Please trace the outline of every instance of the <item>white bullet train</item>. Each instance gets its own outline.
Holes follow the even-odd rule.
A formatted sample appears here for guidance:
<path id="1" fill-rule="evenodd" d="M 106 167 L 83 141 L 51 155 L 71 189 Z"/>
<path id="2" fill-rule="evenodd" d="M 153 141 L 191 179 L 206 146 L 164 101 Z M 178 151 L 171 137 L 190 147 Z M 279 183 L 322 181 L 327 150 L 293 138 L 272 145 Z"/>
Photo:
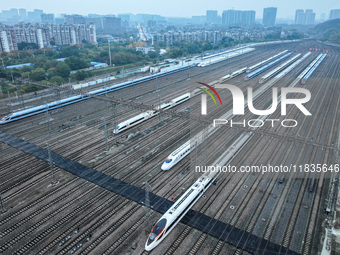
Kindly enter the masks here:
<path id="1" fill-rule="evenodd" d="M 190 140 L 189 140 L 169 155 L 165 162 L 162 164 L 161 169 L 164 170 L 169 170 L 186 156 L 190 153 L 191 149 L 193 149 L 190 144 Z"/>
<path id="2" fill-rule="evenodd" d="M 169 208 L 152 229 L 149 235 L 145 245 L 145 250 L 149 251 L 156 247 L 170 232 L 179 222 L 197 201 L 210 186 L 218 176 L 218 171 L 212 173 L 208 172 L 202 175 L 182 196 Z"/>
<path id="3" fill-rule="evenodd" d="M 127 120 L 118 124 L 116 128 L 113 131 L 114 134 L 117 134 L 142 122 L 156 115 L 160 112 L 156 111 L 160 109 L 163 110 L 169 109 L 171 108 L 186 101 L 190 99 L 191 95 L 190 93 L 186 93 L 186 94 L 180 96 L 174 99 L 167 103 L 165 103 L 157 107 L 154 108 L 157 110 L 153 110 L 142 113 Z"/>

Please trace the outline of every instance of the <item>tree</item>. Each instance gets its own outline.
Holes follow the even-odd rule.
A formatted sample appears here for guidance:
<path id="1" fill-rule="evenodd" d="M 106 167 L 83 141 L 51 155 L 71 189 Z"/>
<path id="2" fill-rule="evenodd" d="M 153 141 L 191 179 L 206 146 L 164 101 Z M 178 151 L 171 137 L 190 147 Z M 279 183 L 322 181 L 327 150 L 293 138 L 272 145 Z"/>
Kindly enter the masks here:
<path id="1" fill-rule="evenodd" d="M 82 71 L 78 71 L 71 77 L 73 77 L 78 80 L 78 81 L 83 80 L 89 77 L 89 73 L 85 71 L 81 70 Z"/>
<path id="2" fill-rule="evenodd" d="M 22 78 L 30 78 L 31 74 L 31 72 L 23 72 L 21 75 Z"/>
<path id="3" fill-rule="evenodd" d="M 147 55 L 152 59 L 157 57 L 157 55 L 155 51 L 149 51 Z"/>
<path id="4" fill-rule="evenodd" d="M 39 49 L 39 48 L 38 44 L 34 43 L 20 42 L 22 43 L 19 43 L 17 44 L 18 48 L 18 50 L 22 50 L 35 49 Z"/>
<path id="5" fill-rule="evenodd" d="M 67 46 L 62 48 L 61 51 L 63 57 L 78 56 L 79 56 L 79 50 L 77 46 L 75 45 L 71 46 Z"/>
<path id="6" fill-rule="evenodd" d="M 36 69 L 31 72 L 30 79 L 37 81 L 41 81 L 45 79 L 46 76 L 45 71 L 43 68 L 38 68 Z"/>
<path id="7" fill-rule="evenodd" d="M 50 80 L 50 82 L 57 85 L 61 85 L 64 81 L 64 79 L 60 76 L 53 76 Z"/>
<path id="8" fill-rule="evenodd" d="M 51 69 L 50 67 L 47 71 L 48 76 L 52 77 L 53 76 L 57 74 L 58 72 L 57 68 L 53 67 Z"/>
<path id="9" fill-rule="evenodd" d="M 71 69 L 72 70 L 77 70 L 89 67 L 90 66 L 88 62 L 87 64 L 86 61 L 78 57 L 72 56 L 68 58 L 65 61 L 69 66 Z"/>
<path id="10" fill-rule="evenodd" d="M 58 74 L 62 77 L 67 78 L 69 75 L 71 70 L 69 66 L 65 63 L 63 62 L 59 62 L 56 67 L 57 71 Z"/>
<path id="11" fill-rule="evenodd" d="M 55 46 L 55 38 L 54 37 L 50 39 L 50 44 L 53 46 Z"/>

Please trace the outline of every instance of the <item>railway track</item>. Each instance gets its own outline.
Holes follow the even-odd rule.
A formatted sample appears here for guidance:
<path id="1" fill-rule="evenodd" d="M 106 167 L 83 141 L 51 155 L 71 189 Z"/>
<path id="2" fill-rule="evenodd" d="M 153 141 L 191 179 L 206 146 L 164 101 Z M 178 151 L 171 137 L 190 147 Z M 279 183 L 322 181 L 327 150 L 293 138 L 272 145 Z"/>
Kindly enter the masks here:
<path id="1" fill-rule="evenodd" d="M 176 178 L 183 175 L 178 175 L 178 170 L 190 163 L 189 160 L 182 163 L 173 173 L 169 173 L 159 172 L 155 175 L 153 162 L 161 162 L 165 158 L 164 154 L 166 154 L 165 149 L 160 149 L 156 154 L 152 155 L 152 162 L 149 160 L 147 160 L 136 167 L 134 171 L 126 171 L 120 175 L 122 179 L 126 178 L 131 183 L 134 179 L 139 186 L 143 180 L 143 176 L 146 172 L 147 175 L 153 175 L 150 179 L 152 186 L 155 186 L 155 192 L 166 194 L 170 191 L 171 193 L 180 194 L 181 192 L 181 187 L 185 186 L 186 182 L 190 181 L 193 178 L 188 174 L 182 179 L 179 185 L 175 183 L 170 188 L 166 181 L 167 179 Z M 97 130 L 97 134 L 92 136 L 93 141 L 91 143 L 91 139 L 86 139 L 81 142 L 81 140 L 77 138 L 77 131 L 80 138 L 86 134 L 86 132 L 84 129 L 80 128 L 82 124 L 75 124 L 70 131 L 71 138 L 68 141 L 67 136 L 65 131 L 65 135 L 60 137 L 62 142 L 58 145 L 58 138 L 53 138 L 52 142 L 52 132 L 48 133 L 47 138 L 50 139 L 52 145 L 53 151 L 57 151 L 64 155 L 68 155 L 78 161 L 84 162 L 96 155 L 101 155 L 103 147 L 102 135 Z M 119 169 L 121 169 L 124 164 L 123 158 L 125 157 L 129 160 L 144 155 L 144 151 L 147 147 L 149 136 L 144 136 L 146 137 L 140 140 L 142 147 L 137 148 L 126 155 L 123 155 L 123 153 L 114 154 L 114 157 L 105 157 L 97 161 L 94 165 L 97 169 L 102 169 L 103 172 L 109 173 L 113 175 L 119 175 Z M 73 225 L 69 225 L 72 227 L 67 228 L 65 233 L 60 234 L 59 229 L 66 229 L 59 225 L 50 232 L 43 231 L 44 235 L 39 235 L 33 234 L 37 237 L 32 239 L 36 241 L 29 244 L 28 242 L 20 244 L 15 244 L 16 250 L 22 252 L 30 250 L 37 246 L 35 245 L 42 242 L 48 238 L 53 244 L 40 250 L 45 251 L 39 254 L 47 254 L 53 250 L 58 244 L 77 224 Z M 87 235 L 91 233 L 84 229 L 84 234 L 79 240 L 79 236 L 76 236 L 76 239 L 72 239 L 72 242 L 68 242 L 66 246 L 62 247 L 62 251 L 65 249 L 66 253 L 71 251 L 81 243 L 82 243 L 82 248 L 77 250 L 82 251 L 90 247 L 90 243 L 95 240 L 98 240 L 94 246 L 91 246 L 90 250 L 93 251 L 100 249 L 103 243 L 107 243 L 107 238 L 115 233 L 115 227 L 112 227 L 112 229 L 105 232 L 107 228 L 103 228 L 102 233 L 107 233 L 102 237 L 98 236 L 91 238 L 91 242 L 89 241 L 86 242 Z M 170 139 L 167 139 L 166 134 L 170 135 L 169 131 L 179 127 L 180 124 L 179 121 L 174 120 L 170 123 L 167 124 L 168 128 L 161 128 L 153 131 L 155 135 L 160 136 L 162 135 L 162 142 L 159 146 L 160 148 L 162 144 L 165 146 L 172 143 Z M 321 121 L 322 125 L 318 126 L 318 130 L 312 131 L 310 130 L 314 124 L 311 124 L 306 120 L 300 123 L 308 123 L 304 125 L 309 128 L 302 129 L 301 132 L 308 132 L 303 134 L 301 133 L 301 137 L 307 137 L 312 134 L 310 132 L 318 132 L 314 134 L 316 137 L 320 136 L 320 130 L 324 128 L 325 122 L 332 118 L 329 116 L 325 116 Z M 192 248 L 188 251 L 188 254 L 196 254 L 201 252 L 206 245 L 207 236 L 203 234 L 196 238 L 197 242 L 190 244 Z M 123 239 L 117 238 L 112 244 L 108 246 L 107 254 L 114 254 L 117 249 L 121 249 L 122 245 L 131 238 L 132 233 L 130 231 Z M 46 196 L 48 197 L 41 196 L 39 202 L 34 205 L 35 201 L 29 209 L 21 209 L 17 211 L 14 210 L 12 215 L 21 215 L 21 219 L 24 218 L 24 212 L 29 211 L 33 212 L 38 205 L 42 202 L 49 198 L 50 196 Z M 142 216 L 139 220 L 132 222 L 130 226 L 122 224 L 117 223 L 116 227 L 120 226 L 126 228 L 132 227 L 136 232 L 141 230 L 144 219 Z M 332 137 L 334 137 L 333 131 L 337 128 L 333 126 L 334 124 L 334 119 L 332 119 L 331 128 L 327 129 L 331 131 L 324 134 L 320 142 L 326 141 L 331 141 Z M 42 144 L 44 138 L 40 138 L 38 134 L 39 132 L 43 131 L 42 129 L 40 130 L 31 130 L 32 134 L 28 135 L 30 136 L 29 140 L 36 141 Z M 233 224 L 239 224 L 236 219 L 238 216 L 242 217 L 242 205 L 233 210 L 235 217 L 231 219 Z M 253 186 L 255 190 L 257 184 L 256 179 L 250 181 L 250 177 L 244 180 L 244 185 L 248 185 L 248 190 L 250 191 Z M 264 235 L 271 237 L 273 232 L 269 229 L 275 227 L 274 221 L 266 223 L 270 225 L 268 225 L 265 230 Z M 8 155 L 7 166 L 11 160 L 15 161 L 17 157 L 13 155 L 10 149 L 9 149 L 1 153 L 5 153 L 2 155 Z M 92 221 L 100 215 L 99 210 L 101 209 L 96 209 L 93 214 L 91 214 L 87 220 L 92 220 Z M 242 201 L 242 196 L 239 194 L 235 194 L 235 197 L 232 203 L 236 205 Z M 99 111 L 98 115 L 105 116 L 110 112 L 106 107 L 102 107 Z M 77 182 L 77 178 L 73 180 L 68 181 L 64 184 L 67 190 Z M 292 142 L 288 142 L 284 145 L 282 145 L 282 149 L 289 145 L 289 153 L 293 154 L 292 150 L 294 146 Z M 142 126 L 146 128 L 153 125 L 158 121 L 154 120 L 144 124 L 146 125 Z M 88 127 L 99 130 L 100 123 L 95 123 L 88 126 Z M 20 171 L 16 171 L 18 172 L 13 173 L 16 180 L 20 181 L 21 178 Z M 317 220 L 318 216 L 319 215 L 315 214 L 310 217 L 311 224 Z M 182 247 L 184 242 L 188 243 L 187 237 L 184 237 L 184 241 L 180 242 L 178 247 L 175 248 L 176 251 L 179 247 Z M 136 143 L 132 143 L 123 148 L 127 149 L 132 148 L 137 144 Z M 300 202 L 305 201 L 305 197 L 301 189 Z M 335 108 L 331 108 L 331 100 L 325 109 L 328 111 Z M 80 223 L 85 222 L 78 216 L 81 214 L 78 214 L 77 219 L 77 223 L 82 224 Z M 9 227 L 8 223 L 17 216 L 11 216 L 11 219 L 7 220 L 5 225 Z M 178 138 L 182 139 L 186 139 L 184 135 L 184 130 L 183 133 L 178 135 Z M 224 244 L 222 248 L 217 250 L 218 253 L 222 251 L 228 246 Z M 307 234 L 311 237 L 310 240 L 313 240 L 314 233 L 309 233 L 309 230 Z M 245 251 L 234 249 L 235 254 L 241 253 Z M 217 138 L 209 140 L 211 144 L 216 143 Z M 208 152 L 206 156 L 213 157 L 214 152 Z M 318 204 L 321 200 L 317 196 L 314 204 Z M 245 196 L 246 198 L 252 199 L 249 191 Z M 59 190 L 58 193 L 63 191 L 58 187 L 54 187 L 54 191 Z M 299 215 L 291 217 L 295 217 L 295 222 L 299 222 Z M 112 202 L 118 203 L 118 198 L 112 198 Z M 280 209 L 274 212 L 276 216 L 280 215 Z M 84 148 L 84 144 L 89 144 L 92 148 Z M 78 148 L 79 151 L 85 151 L 85 153 L 80 153 L 73 151 Z M 244 155 L 251 154 L 250 148 Z M 337 93 L 334 87 L 330 93 Z M 121 109 L 120 116 L 124 116 L 123 109 Z M 230 134 L 229 136 L 223 137 L 229 140 L 232 135 Z M 109 118 L 107 122 L 114 122 L 114 120 Z M 73 144 L 74 147 L 67 148 L 69 144 Z M 294 234 L 296 231 L 293 229 L 289 232 Z M 108 141 L 113 144 L 113 137 Z M 116 169 L 109 169 L 112 164 Z M 321 189 L 324 184 L 319 181 L 318 185 L 322 185 Z M 308 188 L 307 181 L 303 187 Z M 319 155 L 319 153 L 315 151 L 313 155 Z M 291 184 L 285 183 L 285 188 L 290 185 Z M 42 211 L 47 211 L 48 207 L 45 205 L 46 210 L 42 209 Z M 34 185 L 29 187 L 28 186 L 28 190 L 33 188 Z M 221 242 L 216 241 L 216 247 Z M 26 136 L 24 129 L 22 135 Z M 26 182 L 22 179 L 23 186 Z M 47 182 L 46 180 L 42 180 L 41 183 Z M 339 106 L 339 101 L 334 100 L 332 102 L 336 101 Z M 258 138 L 258 141 L 260 141 L 264 138 Z M 275 139 L 271 142 L 275 145 Z M 157 184 L 157 180 L 161 180 L 159 184 Z M 52 194 L 51 196 L 55 196 L 57 192 Z M 131 215 L 139 215 L 137 212 Z M 166 133 L 162 130 L 169 130 Z M 118 207 L 115 213 L 119 212 Z M 328 160 L 325 156 L 323 160 Z M 147 168 L 147 172 L 142 171 Z M 241 184 L 237 186 L 242 187 L 242 181 Z M 85 187 L 88 185 L 84 184 L 85 185 L 80 187 Z M 8 190 L 12 189 L 16 186 L 9 186 L 13 187 Z M 282 133 L 281 129 L 277 131 Z M 21 168 L 24 169 L 24 163 Z M 256 149 L 256 145 L 254 142 L 253 147 L 254 145 Z M 221 73 L 226 74 L 222 70 Z M 332 114 L 336 114 L 335 110 Z M 280 159 L 276 159 L 278 163 Z M 277 182 L 273 178 L 273 182 Z M 105 211 L 109 211 L 107 207 Z M 66 218 L 63 222 L 67 222 Z M 94 229 L 98 229 L 98 226 L 94 228 Z M 189 233 L 193 230 L 189 229 Z M 176 184 L 179 187 L 175 188 Z M 282 197 L 281 201 L 285 199 Z M 131 203 L 128 201 L 127 205 Z M 92 119 L 95 120 L 96 116 Z M 113 164 L 112 163 L 112 159 L 114 160 Z M 325 95 L 323 99 L 325 101 Z M 105 112 L 101 113 L 99 112 L 105 111 Z M 222 150 L 222 147 L 218 148 Z M 171 195 L 165 195 L 169 197 Z M 3 221 L 0 219 L 0 223 Z M 290 243 L 289 239 L 287 243 Z M 163 185 L 165 187 L 160 187 Z M 93 132 L 94 135 L 96 132 Z M 10 185 L 10 182 L 7 183 Z M 65 203 L 65 199 L 63 203 Z M 204 206 L 201 208 L 205 208 Z M 1 229 L 1 223 L 0 226 Z"/>

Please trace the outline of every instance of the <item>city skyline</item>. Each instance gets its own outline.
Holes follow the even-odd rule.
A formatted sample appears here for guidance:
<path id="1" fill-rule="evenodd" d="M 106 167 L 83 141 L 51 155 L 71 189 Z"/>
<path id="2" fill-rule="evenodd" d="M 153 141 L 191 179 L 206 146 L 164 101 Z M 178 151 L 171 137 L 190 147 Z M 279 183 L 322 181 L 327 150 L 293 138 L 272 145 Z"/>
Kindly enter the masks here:
<path id="1" fill-rule="evenodd" d="M 335 0 L 326 0 L 321 2 L 304 0 L 297 2 L 293 0 L 286 0 L 285 2 L 264 0 L 252 1 L 248 0 L 244 0 L 237 3 L 227 3 L 223 1 L 217 0 L 207 2 L 200 0 L 195 1 L 189 0 L 184 2 L 176 0 L 170 2 L 166 1 L 159 1 L 147 0 L 142 3 L 135 1 L 122 1 L 118 5 L 106 0 L 99 1 L 103 4 L 86 0 L 69 2 L 71 1 L 60 0 L 57 5 L 41 0 L 34 0 L 29 2 L 21 0 L 14 0 L 2 4 L 0 11 L 7 10 L 14 8 L 18 9 L 23 8 L 30 12 L 34 9 L 41 9 L 46 13 L 52 13 L 58 15 L 63 13 L 68 14 L 74 14 L 87 15 L 93 13 L 103 15 L 109 14 L 130 13 L 135 14 L 139 13 L 156 14 L 166 17 L 188 17 L 200 15 L 205 15 L 206 10 L 217 10 L 220 17 L 224 10 L 236 9 L 244 11 L 251 10 L 256 10 L 256 19 L 263 18 L 263 9 L 269 7 L 277 7 L 277 18 L 294 19 L 296 9 L 313 9 L 316 13 L 317 19 L 324 14 L 328 16 L 331 9 L 340 9 L 340 3 Z"/>

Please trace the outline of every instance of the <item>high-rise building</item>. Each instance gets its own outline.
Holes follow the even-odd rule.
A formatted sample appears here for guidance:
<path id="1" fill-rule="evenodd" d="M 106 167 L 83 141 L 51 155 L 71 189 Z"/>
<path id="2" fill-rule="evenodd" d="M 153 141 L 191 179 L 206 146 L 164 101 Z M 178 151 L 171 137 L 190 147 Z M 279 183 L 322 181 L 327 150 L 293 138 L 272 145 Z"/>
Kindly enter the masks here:
<path id="1" fill-rule="evenodd" d="M 224 10 L 222 14 L 222 24 L 231 26 L 232 25 L 251 25 L 255 23 L 255 16 L 256 12 L 254 11 L 250 11 L 230 10 Z"/>
<path id="2" fill-rule="evenodd" d="M 297 11 L 296 9 L 295 20 L 295 24 L 304 25 L 311 25 L 315 23 L 315 14 L 312 9 L 307 9 L 306 12 L 304 10 L 298 9 Z"/>
<path id="3" fill-rule="evenodd" d="M 26 9 L 20 8 L 19 11 L 19 16 L 23 19 L 25 19 L 27 16 Z"/>
<path id="4" fill-rule="evenodd" d="M 244 25 L 253 25 L 255 22 L 255 18 L 256 12 L 252 10 L 248 11 L 242 11 L 241 16 L 241 23 Z"/>
<path id="5" fill-rule="evenodd" d="M 263 25 L 266 26 L 274 26 L 275 24 L 276 16 L 277 12 L 277 8 L 275 7 L 267 7 L 269 8 L 264 8 L 263 13 Z"/>
<path id="6" fill-rule="evenodd" d="M 95 25 L 93 24 L 88 25 L 82 24 L 65 25 L 43 24 L 34 24 L 36 25 L 28 24 L 21 23 L 14 26 L 4 26 L 0 27 L 0 52 L 9 52 L 18 50 L 17 44 L 23 42 L 29 43 L 33 43 L 38 44 L 39 48 L 50 47 L 53 45 L 63 45 L 89 43 L 97 43 Z M 52 41 L 54 42 L 52 45 Z"/>
<path id="7" fill-rule="evenodd" d="M 217 10 L 207 10 L 206 13 L 206 22 L 209 24 L 217 24 L 218 20 L 218 15 L 217 17 L 218 13 Z"/>
<path id="8" fill-rule="evenodd" d="M 314 13 L 312 9 L 307 9 L 305 13 L 306 17 L 306 25 L 313 25 L 315 22 L 315 18 L 316 14 Z"/>
<path id="9" fill-rule="evenodd" d="M 19 14 L 18 15 L 18 10 L 14 8 L 13 8 L 11 9 L 10 10 L 10 14 L 12 18 L 18 18 Z"/>
<path id="10" fill-rule="evenodd" d="M 302 20 L 304 16 L 303 17 L 304 13 L 304 10 L 300 9 L 297 9 L 295 15 L 295 24 L 301 24 Z"/>
<path id="11" fill-rule="evenodd" d="M 1 51 L 6 52 L 16 51 L 18 50 L 15 35 L 13 29 L 6 29 L 8 30 L 4 30 L 0 31 L 0 40 L 1 48 L 0 46 Z"/>
<path id="12" fill-rule="evenodd" d="M 329 18 L 330 20 L 335 19 L 340 19 L 340 9 L 332 9 L 330 12 Z"/>

